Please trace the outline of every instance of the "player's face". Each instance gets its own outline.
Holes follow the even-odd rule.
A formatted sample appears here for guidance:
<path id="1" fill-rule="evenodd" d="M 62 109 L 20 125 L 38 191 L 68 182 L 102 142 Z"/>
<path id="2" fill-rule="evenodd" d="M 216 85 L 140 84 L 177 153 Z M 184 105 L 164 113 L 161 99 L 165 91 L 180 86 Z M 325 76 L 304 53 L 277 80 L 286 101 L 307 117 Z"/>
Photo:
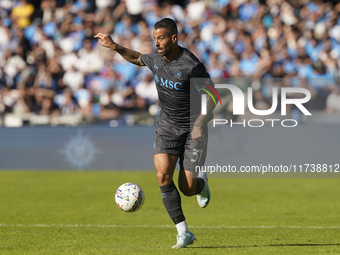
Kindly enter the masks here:
<path id="1" fill-rule="evenodd" d="M 155 43 L 155 45 L 160 56 L 168 56 L 172 51 L 174 43 L 175 45 L 176 39 L 176 35 L 170 36 L 167 32 L 165 28 L 160 28 L 156 30 L 154 28 L 153 33 L 153 35 Z"/>

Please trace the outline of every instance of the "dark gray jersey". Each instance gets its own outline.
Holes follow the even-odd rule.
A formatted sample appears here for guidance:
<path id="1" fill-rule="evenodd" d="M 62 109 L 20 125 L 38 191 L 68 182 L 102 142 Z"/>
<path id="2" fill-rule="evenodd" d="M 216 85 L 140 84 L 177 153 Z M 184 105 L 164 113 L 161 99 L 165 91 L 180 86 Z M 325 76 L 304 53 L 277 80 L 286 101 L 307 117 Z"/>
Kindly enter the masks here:
<path id="1" fill-rule="evenodd" d="M 190 86 L 190 78 L 210 78 L 203 63 L 200 62 L 195 55 L 185 48 L 180 47 L 180 54 L 176 59 L 169 62 L 159 55 L 156 50 L 149 54 L 142 55 L 141 60 L 153 73 L 158 93 L 161 111 L 158 120 L 170 126 L 180 129 L 190 129 L 190 124 L 193 124 L 200 112 L 200 105 L 196 103 L 194 107 L 190 107 L 190 89 L 194 90 L 197 94 L 197 98 L 200 98 L 199 93 L 193 84 Z"/>

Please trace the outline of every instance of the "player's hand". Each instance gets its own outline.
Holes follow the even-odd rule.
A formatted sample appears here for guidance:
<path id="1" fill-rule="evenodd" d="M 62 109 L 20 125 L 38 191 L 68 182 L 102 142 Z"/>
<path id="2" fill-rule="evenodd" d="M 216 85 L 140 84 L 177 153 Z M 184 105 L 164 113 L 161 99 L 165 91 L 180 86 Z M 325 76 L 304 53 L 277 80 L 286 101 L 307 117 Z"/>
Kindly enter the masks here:
<path id="1" fill-rule="evenodd" d="M 191 133 L 192 139 L 196 144 L 204 140 L 205 139 L 205 135 L 204 135 L 201 127 L 199 126 L 194 126 Z"/>
<path id="2" fill-rule="evenodd" d="M 103 46 L 109 48 L 114 49 L 114 48 L 116 44 L 113 40 L 109 34 L 105 34 L 99 33 L 95 35 L 94 38 L 99 38 L 98 42 Z"/>

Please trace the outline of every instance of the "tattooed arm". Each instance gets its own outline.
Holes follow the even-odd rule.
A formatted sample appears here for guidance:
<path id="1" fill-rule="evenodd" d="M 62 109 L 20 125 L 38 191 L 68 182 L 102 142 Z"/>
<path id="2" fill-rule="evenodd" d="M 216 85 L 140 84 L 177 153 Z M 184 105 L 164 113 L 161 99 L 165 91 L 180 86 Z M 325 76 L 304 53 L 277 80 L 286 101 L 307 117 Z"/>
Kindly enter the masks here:
<path id="1" fill-rule="evenodd" d="M 114 42 L 109 34 L 105 34 L 99 33 L 93 37 L 98 38 L 99 38 L 98 42 L 103 46 L 114 50 L 118 52 L 124 59 L 133 64 L 141 66 L 145 66 L 145 65 L 141 60 L 141 58 L 142 54 L 133 50 L 129 49 L 126 48 Z"/>

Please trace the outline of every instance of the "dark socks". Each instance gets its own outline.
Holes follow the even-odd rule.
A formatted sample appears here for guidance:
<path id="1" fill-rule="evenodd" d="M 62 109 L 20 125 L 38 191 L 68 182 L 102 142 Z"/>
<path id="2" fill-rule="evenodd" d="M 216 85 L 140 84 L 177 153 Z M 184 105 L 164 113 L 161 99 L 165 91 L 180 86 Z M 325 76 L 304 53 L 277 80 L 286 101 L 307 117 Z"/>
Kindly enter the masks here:
<path id="1" fill-rule="evenodd" d="M 173 221 L 176 225 L 177 224 L 185 220 L 185 219 L 181 206 L 181 198 L 179 193 L 174 183 L 172 182 L 169 184 L 164 186 L 160 186 L 160 188 L 162 195 L 162 200 L 165 207 L 170 217 Z M 204 181 L 202 178 L 203 184 L 202 190 L 204 186 Z"/>
<path id="2" fill-rule="evenodd" d="M 202 191 L 205 185 L 205 180 L 202 178 L 198 177 L 197 180 L 197 185 L 195 194 L 197 195 L 198 194 Z"/>

